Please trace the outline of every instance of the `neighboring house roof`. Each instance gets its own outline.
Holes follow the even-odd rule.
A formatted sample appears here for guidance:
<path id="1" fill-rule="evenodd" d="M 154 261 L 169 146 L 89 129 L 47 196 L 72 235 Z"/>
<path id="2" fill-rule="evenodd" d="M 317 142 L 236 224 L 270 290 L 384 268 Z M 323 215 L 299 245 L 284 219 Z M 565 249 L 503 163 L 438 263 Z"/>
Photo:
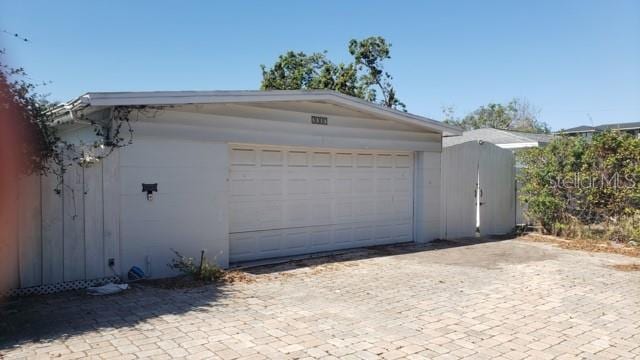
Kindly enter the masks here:
<path id="1" fill-rule="evenodd" d="M 92 92 L 84 94 L 76 99 L 58 107 L 54 112 L 58 117 L 63 117 L 71 111 L 84 110 L 88 108 L 100 109 L 115 106 L 126 106 L 147 105 L 152 106 L 198 104 L 229 103 L 255 103 L 304 101 L 333 104 L 385 119 L 393 120 L 411 124 L 428 130 L 446 135 L 462 135 L 462 129 L 425 117 L 389 108 L 384 106 L 329 90 L 272 90 L 268 91 L 252 90 L 245 91 L 160 91 L 138 92 Z"/>
<path id="2" fill-rule="evenodd" d="M 617 123 L 600 125 L 596 127 L 598 130 L 602 130 L 614 129 L 623 130 L 640 129 L 640 122 L 631 122 L 627 123 Z"/>
<path id="3" fill-rule="evenodd" d="M 537 147 L 548 143 L 552 140 L 553 136 L 549 134 L 543 134 L 529 133 L 506 130 L 490 128 L 484 128 L 465 131 L 462 136 L 446 137 L 443 140 L 443 146 L 446 147 L 470 141 L 482 141 L 494 144 L 500 147 L 511 149 L 531 147 Z"/>
<path id="4" fill-rule="evenodd" d="M 596 132 L 608 130 L 631 130 L 640 129 L 640 122 L 629 122 L 627 123 L 618 123 L 604 124 L 596 126 L 580 126 L 558 131 L 558 133 L 565 134 L 577 133 L 592 132 Z"/>
<path id="5" fill-rule="evenodd" d="M 579 127 L 575 127 L 557 132 L 560 133 L 575 133 L 588 132 L 592 132 L 596 131 L 596 128 L 592 126 L 577 126 Z"/>

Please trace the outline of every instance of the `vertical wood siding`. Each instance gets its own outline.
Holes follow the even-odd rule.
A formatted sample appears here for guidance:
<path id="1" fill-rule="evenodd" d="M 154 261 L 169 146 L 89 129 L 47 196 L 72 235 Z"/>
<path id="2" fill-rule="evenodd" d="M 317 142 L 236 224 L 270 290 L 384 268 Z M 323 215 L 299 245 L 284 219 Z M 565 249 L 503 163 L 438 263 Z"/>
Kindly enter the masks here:
<path id="1" fill-rule="evenodd" d="M 3 264 L 3 270 L 9 275 L 2 280 L 8 283 L 8 288 L 23 288 L 77 280 L 89 280 L 114 275 L 107 265 L 109 258 L 119 259 L 117 204 L 116 185 L 118 162 L 115 158 L 89 167 L 72 166 L 65 172 L 61 194 L 55 192 L 58 179 L 55 175 L 42 176 L 34 175 L 17 179 L 16 209 L 15 216 L 3 219 L 3 227 L 15 241 L 7 241 L 6 251 L 18 255 L 5 257 L 16 261 Z M 105 183 L 109 195 L 104 202 Z M 107 210 L 107 221 L 105 224 L 105 206 Z"/>

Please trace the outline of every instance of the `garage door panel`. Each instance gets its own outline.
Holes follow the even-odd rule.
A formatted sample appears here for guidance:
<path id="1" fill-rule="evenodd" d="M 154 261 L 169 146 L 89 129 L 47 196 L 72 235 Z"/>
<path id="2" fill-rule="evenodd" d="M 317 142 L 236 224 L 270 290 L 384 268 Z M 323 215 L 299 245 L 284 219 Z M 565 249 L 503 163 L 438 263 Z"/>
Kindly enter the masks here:
<path id="1" fill-rule="evenodd" d="M 260 209 L 255 203 L 248 203 L 238 202 L 230 205 L 230 232 L 249 231 L 260 227 L 258 219 Z"/>
<path id="2" fill-rule="evenodd" d="M 378 214 L 377 220 L 382 221 L 386 218 L 390 218 L 393 214 L 394 210 L 393 203 L 393 196 L 390 195 L 386 196 L 379 196 L 376 200 L 376 205 L 375 203 L 376 211 L 377 216 Z"/>
<path id="3" fill-rule="evenodd" d="M 413 174 L 412 153 L 333 150 L 263 146 L 233 145 L 231 150 L 230 245 L 230 258 L 231 262 L 300 254 L 311 252 L 412 240 Z"/>
<path id="4" fill-rule="evenodd" d="M 402 154 L 397 154 L 394 156 L 395 160 L 395 167 L 398 168 L 410 168 L 412 163 L 411 158 L 411 156 L 407 154 L 406 155 Z"/>
<path id="5" fill-rule="evenodd" d="M 355 209 L 354 213 L 354 217 L 356 220 L 360 219 L 365 221 L 374 217 L 376 213 L 375 208 L 375 199 L 366 198 L 364 199 L 358 199 L 354 200 Z"/>
<path id="6" fill-rule="evenodd" d="M 393 237 L 394 233 L 394 225 L 392 224 L 389 224 L 385 225 L 376 225 L 375 228 L 375 236 L 376 240 L 389 240 Z"/>
<path id="7" fill-rule="evenodd" d="M 286 230 L 284 238 L 284 247 L 293 251 L 307 247 L 309 237 L 309 233 L 303 229 L 301 230 Z"/>
<path id="8" fill-rule="evenodd" d="M 376 181 L 376 192 L 379 193 L 388 193 L 393 192 L 393 179 L 389 177 L 384 177 L 386 178 L 377 178 Z"/>
<path id="9" fill-rule="evenodd" d="M 337 243 L 349 243 L 353 242 L 353 230 L 352 226 L 339 226 L 335 228 L 334 233 L 334 242 Z"/>
<path id="10" fill-rule="evenodd" d="M 311 165 L 314 167 L 331 167 L 332 165 L 332 154 L 329 152 L 313 152 L 312 157 Z"/>
<path id="11" fill-rule="evenodd" d="M 356 166 L 359 168 L 372 168 L 374 165 L 374 155 L 372 154 L 357 154 L 356 157 Z"/>
<path id="12" fill-rule="evenodd" d="M 357 185 L 355 188 L 355 194 L 370 194 L 374 193 L 374 184 L 373 173 L 368 174 L 361 174 L 355 178 L 355 182 Z"/>
<path id="13" fill-rule="evenodd" d="M 284 226 L 288 227 L 309 226 L 310 224 L 310 213 L 309 204 L 308 200 L 290 200 L 285 202 L 285 211 L 286 217 Z"/>
<path id="14" fill-rule="evenodd" d="M 309 165 L 308 160 L 308 152 L 304 151 L 289 151 L 287 154 L 287 166 L 292 167 L 306 167 Z"/>
<path id="15" fill-rule="evenodd" d="M 259 208 L 258 215 L 259 220 L 260 228 L 264 229 L 273 228 L 278 228 L 282 227 L 283 223 L 284 216 L 283 201 L 265 201 L 264 205 L 260 206 L 255 206 Z"/>
<path id="16" fill-rule="evenodd" d="M 411 184 L 411 180 L 408 176 L 404 176 L 402 177 L 398 177 L 394 178 L 393 184 L 395 193 L 408 193 L 410 190 Z"/>
<path id="17" fill-rule="evenodd" d="M 376 157 L 376 167 L 381 169 L 388 168 L 392 168 L 393 166 L 393 155 L 391 154 L 377 154 Z"/>
<path id="18" fill-rule="evenodd" d="M 255 149 L 243 148 L 233 148 L 231 151 L 231 165 L 240 166 L 253 166 L 257 165 L 257 152 Z"/>
<path id="19" fill-rule="evenodd" d="M 281 196 L 283 193 L 283 182 L 282 178 L 274 177 L 267 177 L 262 179 L 261 180 L 261 194 L 267 196 Z"/>
<path id="20" fill-rule="evenodd" d="M 328 178 L 316 178 L 312 180 L 312 184 L 311 189 L 312 194 L 320 195 L 323 194 L 330 194 L 331 192 L 331 184 L 332 182 L 330 177 L 326 177 Z"/>
<path id="21" fill-rule="evenodd" d="M 308 185 L 308 180 L 306 177 L 302 177 L 302 175 L 292 175 L 287 181 L 286 189 L 287 195 L 308 195 L 309 190 Z"/>
<path id="22" fill-rule="evenodd" d="M 230 191 L 232 197 L 251 197 L 257 195 L 257 190 L 260 188 L 257 185 L 257 181 L 253 179 L 241 178 L 233 179 L 232 177 L 231 182 L 231 187 Z"/>
<path id="23" fill-rule="evenodd" d="M 344 200 L 337 200 L 335 204 L 335 220 L 334 218 L 335 223 L 348 223 L 352 222 L 353 212 L 353 203 L 350 201 L 342 199 Z"/>
<path id="24" fill-rule="evenodd" d="M 312 230 L 310 236 L 311 246 L 316 247 L 314 248 L 321 247 L 322 247 L 330 244 L 332 236 L 331 235 L 331 231 L 330 229 L 326 229 L 324 230 Z"/>
<path id="25" fill-rule="evenodd" d="M 410 222 L 405 222 L 407 223 L 402 223 L 394 225 L 394 231 L 393 236 L 395 240 L 404 241 L 408 241 L 409 236 L 410 238 L 412 223 Z"/>
<path id="26" fill-rule="evenodd" d="M 372 226 L 368 225 L 365 226 L 355 227 L 355 233 L 354 240 L 357 242 L 368 241 L 372 241 L 374 232 Z"/>
<path id="27" fill-rule="evenodd" d="M 335 156 L 335 166 L 340 168 L 341 167 L 352 167 L 354 162 L 353 160 L 354 156 L 354 154 L 350 153 L 336 153 Z"/>
<path id="28" fill-rule="evenodd" d="M 230 243 L 234 245 L 230 247 L 230 257 L 238 258 L 249 257 L 256 253 L 256 233 L 241 233 L 239 234 L 230 234 L 229 239 Z"/>
<path id="29" fill-rule="evenodd" d="M 405 197 L 400 196 L 393 199 L 393 210 L 394 218 L 399 219 L 407 219 L 411 218 L 413 210 L 412 207 L 413 206 L 412 199 Z"/>
<path id="30" fill-rule="evenodd" d="M 311 215 L 314 225 L 319 225 L 330 224 L 333 222 L 332 215 L 332 200 L 316 200 L 311 203 Z"/>
<path id="31" fill-rule="evenodd" d="M 265 150 L 262 150 L 260 154 L 261 154 L 261 166 L 274 166 L 279 167 L 283 166 L 284 162 L 284 152 L 280 150 L 274 150 L 269 149 Z"/>
<path id="32" fill-rule="evenodd" d="M 349 177 L 349 178 L 340 177 L 335 179 L 335 192 L 338 194 L 351 194 L 352 192 L 352 187 L 353 179 Z"/>

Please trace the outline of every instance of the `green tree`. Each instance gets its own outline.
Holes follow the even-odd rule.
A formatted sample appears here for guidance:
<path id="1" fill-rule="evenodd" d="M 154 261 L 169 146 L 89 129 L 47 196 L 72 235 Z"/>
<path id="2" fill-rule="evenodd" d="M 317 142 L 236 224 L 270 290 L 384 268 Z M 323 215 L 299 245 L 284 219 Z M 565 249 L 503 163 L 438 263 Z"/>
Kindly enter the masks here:
<path id="1" fill-rule="evenodd" d="M 308 54 L 301 52 L 289 51 L 279 56 L 277 60 L 271 68 L 261 64 L 262 75 L 261 90 L 323 89 L 329 89 L 377 103 L 392 108 L 405 110 L 405 106 L 397 97 L 395 89 L 392 84 L 393 77 L 384 70 L 384 61 L 390 59 L 390 45 L 383 37 L 370 37 L 359 41 L 354 39 L 349 42 L 348 49 L 353 58 L 353 62 L 336 64 L 328 59 L 325 52 Z"/>
<path id="2" fill-rule="evenodd" d="M 506 105 L 495 103 L 491 103 L 480 107 L 474 111 L 462 118 L 457 118 L 452 107 L 447 107 L 443 109 L 444 121 L 446 123 L 458 126 L 466 130 L 485 128 L 492 128 L 525 132 L 538 133 L 549 133 L 550 130 L 547 124 L 538 118 L 539 110 L 533 106 L 525 99 L 513 99 Z"/>

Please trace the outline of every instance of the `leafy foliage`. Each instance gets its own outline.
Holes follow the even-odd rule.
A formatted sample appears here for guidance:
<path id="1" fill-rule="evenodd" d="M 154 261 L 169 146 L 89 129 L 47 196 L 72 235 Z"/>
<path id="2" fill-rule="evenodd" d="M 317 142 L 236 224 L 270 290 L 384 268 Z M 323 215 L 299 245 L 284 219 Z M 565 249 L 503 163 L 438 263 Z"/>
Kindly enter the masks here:
<path id="1" fill-rule="evenodd" d="M 175 255 L 175 256 L 168 265 L 169 267 L 193 278 L 192 279 L 210 282 L 222 279 L 225 273 L 221 268 L 214 264 L 209 263 L 204 254 L 204 249 L 202 252 L 199 264 L 196 265 L 194 258 L 184 256 L 177 251 L 172 249 Z"/>
<path id="2" fill-rule="evenodd" d="M 307 54 L 303 52 L 297 52 L 289 51 L 281 55 L 271 68 L 261 65 L 263 79 L 261 85 L 261 89 L 266 90 L 328 89 L 340 92 L 344 94 L 368 100 L 392 108 L 405 109 L 405 105 L 397 98 L 396 92 L 391 82 L 393 78 L 389 73 L 384 70 L 384 61 L 390 59 L 390 51 L 391 45 L 383 37 L 370 37 L 360 41 L 353 39 L 348 43 L 348 50 L 354 60 L 347 64 L 342 63 L 336 64 L 327 58 L 327 52 Z"/>
<path id="3" fill-rule="evenodd" d="M 42 174 L 55 174 L 58 179 L 57 193 L 61 191 L 63 176 L 67 168 L 75 164 L 82 166 L 90 166 L 111 154 L 117 148 L 131 144 L 133 137 L 133 131 L 130 125 L 129 116 L 133 110 L 144 111 L 145 106 L 113 108 L 111 119 L 108 123 L 99 123 L 78 113 L 78 119 L 90 122 L 97 139 L 91 143 L 73 143 L 63 140 L 58 134 L 58 128 L 54 122 L 54 114 L 57 104 L 49 102 L 46 96 L 37 91 L 44 83 L 39 84 L 31 82 L 24 68 L 15 68 L 2 61 L 5 54 L 4 50 L 0 50 L 0 105 L 3 114 L 7 113 L 4 126 L 14 134 L 15 148 L 10 150 L 17 152 L 16 158 L 20 159 L 18 171 L 21 175 Z M 123 134 L 126 128 L 128 136 Z"/>
<path id="4" fill-rule="evenodd" d="M 527 149 L 518 154 L 519 160 L 524 166 L 520 174 L 521 188 L 521 200 L 527 204 L 528 215 L 540 224 L 547 233 L 568 233 L 579 234 L 579 227 L 596 225 L 605 229 L 605 233 L 616 239 L 637 240 L 640 215 L 640 140 L 625 133 L 611 131 L 595 135 L 591 142 L 579 137 L 558 137 L 546 147 Z"/>
<path id="5" fill-rule="evenodd" d="M 35 92 L 37 85 L 27 81 L 27 74 L 23 68 L 14 68 L 0 61 L 0 106 L 5 113 L 10 114 L 4 121 L 9 122 L 8 128 L 15 132 L 15 138 L 21 139 L 16 150 L 20 159 L 24 159 L 20 164 L 20 173 L 29 174 L 50 170 L 52 163 L 51 159 L 55 163 L 63 161 L 55 146 L 61 141 L 51 123 L 50 110 L 53 104 L 48 103 L 45 97 Z M 0 57 L 5 55 L 4 51 L 0 49 Z"/>
<path id="6" fill-rule="evenodd" d="M 465 130 L 469 130 L 483 128 L 492 128 L 535 133 L 549 133 L 550 130 L 547 124 L 538 119 L 539 110 L 530 104 L 527 100 L 521 99 L 513 99 L 506 105 L 494 103 L 488 104 L 479 108 L 461 119 L 456 117 L 454 109 L 450 107 L 443 108 L 444 122 L 453 125 L 461 127 Z"/>

